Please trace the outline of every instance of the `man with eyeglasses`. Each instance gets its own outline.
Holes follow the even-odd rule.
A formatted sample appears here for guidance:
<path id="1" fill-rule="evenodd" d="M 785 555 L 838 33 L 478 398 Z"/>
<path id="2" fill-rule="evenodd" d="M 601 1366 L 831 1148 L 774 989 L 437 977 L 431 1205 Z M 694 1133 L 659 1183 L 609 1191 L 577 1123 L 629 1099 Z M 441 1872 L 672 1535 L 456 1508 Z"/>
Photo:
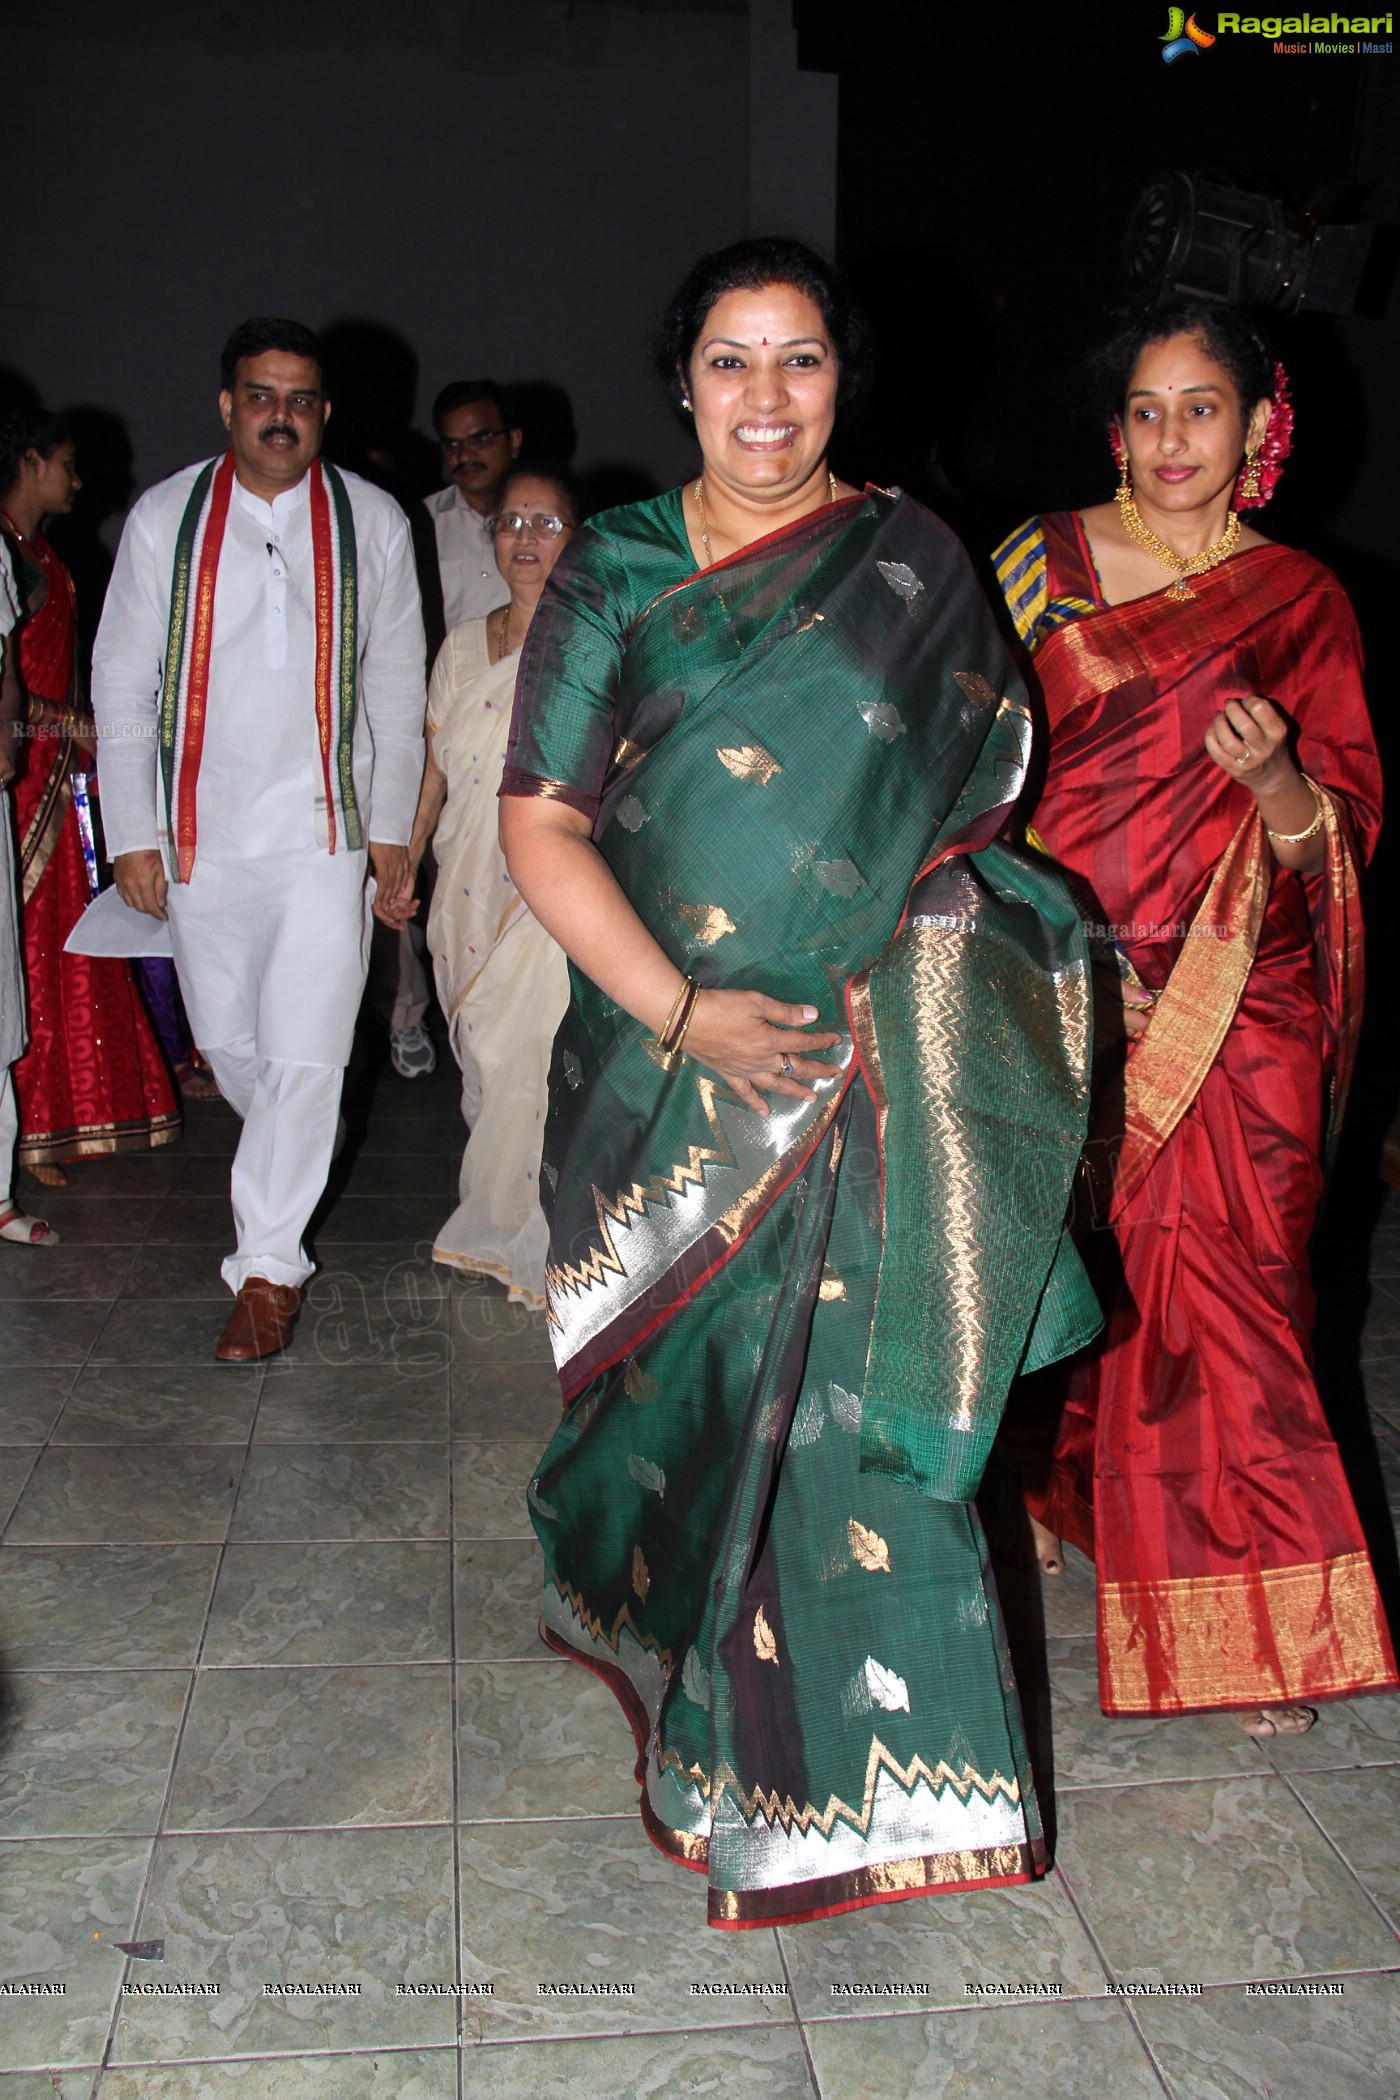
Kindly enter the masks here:
<path id="1" fill-rule="evenodd" d="M 514 423 L 509 400 L 492 380 L 455 380 L 438 393 L 432 412 L 448 486 L 426 500 L 435 530 L 446 630 L 482 616 L 504 604 L 509 594 L 496 563 L 489 523 L 496 509 L 506 473 L 521 450 L 522 431 Z"/>
<path id="2" fill-rule="evenodd" d="M 506 474 L 519 451 L 522 432 L 514 424 L 507 397 L 492 379 L 453 381 L 437 395 L 431 411 L 449 486 L 424 500 L 434 527 L 445 632 L 505 604 L 509 591 L 496 564 L 490 524 Z M 422 920 L 411 920 L 394 936 L 387 926 L 376 926 L 371 984 L 376 1003 L 388 1019 L 390 1057 L 394 1071 L 405 1081 L 428 1077 L 436 1068 L 436 1050 L 426 1022 L 430 998 Z"/>
<path id="3" fill-rule="evenodd" d="M 185 468 L 140 498 L 124 528 L 94 653 L 92 695 L 102 757 L 104 827 L 118 892 L 128 906 L 165 921 L 195 1037 L 244 1126 L 230 1172 L 237 1247 L 221 1268 L 236 1303 L 214 1352 L 221 1363 L 253 1363 L 286 1346 L 313 1267 L 302 1236 L 325 1187 L 369 953 L 368 881 L 395 895 L 407 878 L 407 849 L 424 761 L 424 633 L 408 520 L 389 495 L 319 457 L 329 412 L 319 340 L 295 320 L 256 316 L 234 331 L 222 351 L 219 405 L 229 444 L 223 456 Z"/>

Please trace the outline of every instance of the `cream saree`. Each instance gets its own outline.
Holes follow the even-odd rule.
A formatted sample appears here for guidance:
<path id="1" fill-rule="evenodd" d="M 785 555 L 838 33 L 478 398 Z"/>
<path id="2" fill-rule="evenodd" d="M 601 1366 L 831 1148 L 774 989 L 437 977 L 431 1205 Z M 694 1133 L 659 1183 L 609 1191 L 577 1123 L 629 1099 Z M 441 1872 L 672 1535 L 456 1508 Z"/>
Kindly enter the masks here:
<path id="1" fill-rule="evenodd" d="M 567 964 L 562 952 L 530 913 L 510 879 L 497 839 L 497 798 L 510 723 L 518 652 L 490 665 L 485 620 L 463 624 L 449 633 L 434 667 L 427 710 L 434 762 L 447 778 L 447 798 L 433 844 L 439 870 L 427 927 L 437 989 L 462 1077 L 462 1108 L 470 1133 L 460 1172 L 458 1206 L 435 1237 L 433 1260 L 506 1283 L 510 1298 L 543 1310 L 548 1230 L 540 1206 L 538 1181 L 552 1041 L 568 1002 Z"/>

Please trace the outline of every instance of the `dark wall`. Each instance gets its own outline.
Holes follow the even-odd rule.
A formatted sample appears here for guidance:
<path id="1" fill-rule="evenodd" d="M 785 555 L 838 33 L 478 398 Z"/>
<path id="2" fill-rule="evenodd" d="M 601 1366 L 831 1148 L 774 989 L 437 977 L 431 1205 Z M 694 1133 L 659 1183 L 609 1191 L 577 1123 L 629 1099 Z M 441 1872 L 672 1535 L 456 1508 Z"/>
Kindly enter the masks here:
<path id="1" fill-rule="evenodd" d="M 1064 382 L 1120 288 L 1118 252 L 1134 201 L 1154 174 L 1173 167 L 1218 172 L 1297 205 L 1331 185 L 1359 185 L 1368 215 L 1400 223 L 1400 58 L 1277 58 L 1265 39 L 1223 37 L 1201 55 L 1163 63 L 1166 5 L 1090 0 L 1071 9 L 897 8 L 852 22 L 850 9 L 797 0 L 805 56 L 840 67 L 841 250 L 877 312 L 883 345 L 881 398 L 867 438 L 872 472 L 917 486 L 931 447 L 975 531 L 1003 531 L 1028 510 L 1101 499 L 1113 476 L 1102 437 L 1076 417 Z M 1383 559 L 1394 556 L 1398 424 L 1389 404 L 1400 359 L 1400 301 L 1392 296 L 1385 319 L 1302 318 L 1277 330 L 1298 394 L 1298 452 L 1271 518 L 1282 537 L 1343 542 Z"/>
<path id="2" fill-rule="evenodd" d="M 424 426 L 436 388 L 462 373 L 551 382 L 570 398 L 582 465 L 628 462 L 661 481 L 682 472 L 688 455 L 647 379 L 643 344 L 658 303 L 697 250 L 748 230 L 749 27 L 741 0 L 685 11 L 516 0 L 309 0 L 287 10 L 143 0 L 126 9 L 73 0 L 61 8 L 6 9 L 7 149 L 10 165 L 37 171 L 21 196 L 12 183 L 0 301 L 0 362 L 25 372 L 51 402 L 95 404 L 126 420 L 140 486 L 215 448 L 218 344 L 247 312 L 288 312 L 316 326 L 347 319 L 374 323 L 369 392 Z"/>

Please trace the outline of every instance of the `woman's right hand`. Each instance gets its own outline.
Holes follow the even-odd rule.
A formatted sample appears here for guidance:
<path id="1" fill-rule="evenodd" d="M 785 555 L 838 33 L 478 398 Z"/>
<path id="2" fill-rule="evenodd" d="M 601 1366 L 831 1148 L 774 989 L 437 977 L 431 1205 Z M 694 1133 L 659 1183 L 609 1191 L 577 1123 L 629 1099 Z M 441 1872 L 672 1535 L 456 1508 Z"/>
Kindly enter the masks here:
<path id="1" fill-rule="evenodd" d="M 697 997 L 684 1044 L 685 1055 L 718 1071 L 745 1105 L 763 1114 L 769 1109 L 758 1088 L 808 1102 L 816 1099 L 811 1082 L 832 1076 L 835 1069 L 828 1060 L 813 1054 L 831 1048 L 841 1041 L 840 1032 L 810 1030 L 818 1015 L 817 1007 L 780 1002 L 755 991 L 702 990 Z M 784 1060 L 790 1060 L 790 1071 L 783 1072 Z"/>

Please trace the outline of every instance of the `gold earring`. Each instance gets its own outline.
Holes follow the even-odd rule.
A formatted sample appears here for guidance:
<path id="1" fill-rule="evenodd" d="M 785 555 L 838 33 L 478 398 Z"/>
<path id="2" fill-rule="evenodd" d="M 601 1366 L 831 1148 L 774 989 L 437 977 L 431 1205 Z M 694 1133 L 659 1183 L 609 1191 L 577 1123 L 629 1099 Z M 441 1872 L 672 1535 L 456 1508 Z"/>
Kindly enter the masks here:
<path id="1" fill-rule="evenodd" d="M 1246 453 L 1244 476 L 1238 499 L 1241 503 L 1258 503 L 1262 495 L 1259 460 L 1260 456 L 1258 447 L 1250 450 Z"/>
<path id="2" fill-rule="evenodd" d="M 1130 498 L 1132 494 L 1131 471 L 1127 447 L 1120 441 L 1121 446 L 1119 464 L 1120 469 L 1119 480 L 1119 493 Z"/>

